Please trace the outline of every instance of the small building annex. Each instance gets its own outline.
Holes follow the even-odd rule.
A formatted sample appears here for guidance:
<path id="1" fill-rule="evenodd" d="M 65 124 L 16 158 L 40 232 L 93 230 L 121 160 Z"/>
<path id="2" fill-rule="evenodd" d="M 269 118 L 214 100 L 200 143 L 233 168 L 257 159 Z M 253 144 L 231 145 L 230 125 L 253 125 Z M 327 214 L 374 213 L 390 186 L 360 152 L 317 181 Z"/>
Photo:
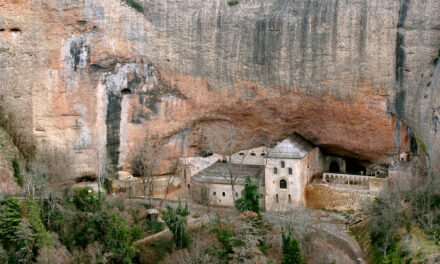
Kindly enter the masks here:
<path id="1" fill-rule="evenodd" d="M 243 190 L 246 177 L 250 176 L 253 183 L 263 187 L 262 189 L 260 186 L 260 191 L 264 190 L 264 166 L 260 165 L 244 164 L 230 164 L 221 162 L 217 162 L 193 176 L 191 178 L 191 198 L 195 203 L 205 204 L 209 203 L 211 205 L 233 207 L 233 196 L 234 194 L 236 199 L 241 197 L 241 191 Z M 229 169 L 231 169 L 235 185 L 234 184 L 235 193 L 233 194 L 230 182 L 230 176 Z M 264 208 L 264 203 L 262 200 L 260 206 Z"/>

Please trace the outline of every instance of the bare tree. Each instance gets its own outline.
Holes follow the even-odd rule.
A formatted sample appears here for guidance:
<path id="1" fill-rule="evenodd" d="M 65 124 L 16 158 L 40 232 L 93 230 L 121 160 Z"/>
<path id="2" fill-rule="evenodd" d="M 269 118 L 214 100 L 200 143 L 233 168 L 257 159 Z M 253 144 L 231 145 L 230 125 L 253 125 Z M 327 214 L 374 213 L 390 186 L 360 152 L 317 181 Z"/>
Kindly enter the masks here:
<path id="1" fill-rule="evenodd" d="M 176 178 L 175 175 L 171 174 L 170 174 L 168 175 L 167 176 L 167 183 L 165 189 L 165 193 L 164 197 L 161 201 L 159 205 L 160 206 L 162 206 L 163 201 L 167 199 L 168 194 L 170 190 L 170 188 L 174 182 Z"/>
<path id="2" fill-rule="evenodd" d="M 98 198 L 100 201 L 101 197 L 101 190 L 107 176 L 110 171 L 110 161 L 107 156 L 99 151 L 97 151 L 97 173 L 96 173 L 98 185 Z"/>
<path id="3" fill-rule="evenodd" d="M 241 140 L 245 131 L 236 127 L 234 124 L 228 124 L 223 127 L 221 126 L 210 127 L 207 131 L 206 143 L 212 152 L 221 155 L 224 161 L 227 161 L 227 174 L 223 176 L 227 182 L 231 185 L 233 201 L 235 205 L 236 196 L 235 185 L 241 171 L 244 160 L 248 153 L 249 149 L 255 142 L 257 138 L 257 134 L 252 135 L 248 140 Z M 241 155 L 239 159 L 234 161 L 236 166 L 232 162 L 231 158 L 234 152 L 242 149 L 245 155 Z"/>
<path id="4" fill-rule="evenodd" d="M 210 195 L 211 187 L 209 183 L 208 182 L 207 186 L 202 186 L 201 191 L 200 189 L 201 200 L 201 204 L 205 206 L 206 206 L 208 215 L 210 211 L 210 208 L 211 200 Z"/>
<path id="5" fill-rule="evenodd" d="M 28 162 L 26 166 L 27 168 L 24 174 L 24 185 L 26 193 L 29 196 L 36 197 L 40 190 L 41 190 L 45 187 L 49 180 L 49 177 L 47 164 L 39 160 L 33 160 Z"/>
<path id="6" fill-rule="evenodd" d="M 149 193 L 150 205 L 152 202 L 152 196 L 154 188 L 153 179 L 153 175 L 156 169 L 156 167 L 160 158 L 160 152 L 154 144 L 150 144 L 148 139 L 146 140 L 143 145 L 138 148 L 135 152 L 131 164 L 134 176 L 140 176 L 142 181 L 143 191 L 143 196 L 145 200 L 147 193 L 147 187 Z"/>

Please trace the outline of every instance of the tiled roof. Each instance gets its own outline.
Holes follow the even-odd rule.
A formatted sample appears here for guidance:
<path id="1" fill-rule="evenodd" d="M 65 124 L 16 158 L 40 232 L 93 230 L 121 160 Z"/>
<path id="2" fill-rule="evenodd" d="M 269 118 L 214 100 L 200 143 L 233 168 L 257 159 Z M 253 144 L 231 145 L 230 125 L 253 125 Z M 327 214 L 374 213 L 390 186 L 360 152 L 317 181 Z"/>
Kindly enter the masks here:
<path id="1" fill-rule="evenodd" d="M 292 135 L 276 145 L 273 149 L 271 149 L 268 155 L 269 158 L 281 158 L 300 159 L 307 155 L 313 148 L 313 145 L 306 140 L 301 137 L 296 135 Z"/>
<path id="2" fill-rule="evenodd" d="M 250 176 L 253 183 L 256 183 L 261 180 L 264 184 L 264 179 L 262 179 L 263 171 L 265 167 L 260 165 L 234 164 L 224 163 L 218 162 L 209 167 L 202 171 L 191 177 L 191 180 L 202 183 L 223 184 L 230 184 L 230 181 L 226 180 L 230 178 L 229 171 L 229 165 L 233 165 L 232 166 L 233 177 L 237 177 L 235 184 L 240 185 L 244 185 L 245 180 L 246 176 Z"/>

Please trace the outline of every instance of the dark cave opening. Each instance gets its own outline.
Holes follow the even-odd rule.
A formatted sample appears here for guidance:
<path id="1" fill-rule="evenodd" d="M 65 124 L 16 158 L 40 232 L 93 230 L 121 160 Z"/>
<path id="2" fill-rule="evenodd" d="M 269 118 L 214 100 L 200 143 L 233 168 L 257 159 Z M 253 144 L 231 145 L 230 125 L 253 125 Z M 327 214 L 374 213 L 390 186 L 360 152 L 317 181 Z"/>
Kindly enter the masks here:
<path id="1" fill-rule="evenodd" d="M 363 161 L 351 158 L 347 158 L 346 161 L 346 173 L 349 174 L 353 174 L 357 175 L 361 174 L 366 175 L 366 168 L 363 164 Z"/>
<path id="2" fill-rule="evenodd" d="M 122 90 L 121 89 L 121 94 L 124 95 L 131 94 L 132 93 L 130 89 L 126 88 Z"/>

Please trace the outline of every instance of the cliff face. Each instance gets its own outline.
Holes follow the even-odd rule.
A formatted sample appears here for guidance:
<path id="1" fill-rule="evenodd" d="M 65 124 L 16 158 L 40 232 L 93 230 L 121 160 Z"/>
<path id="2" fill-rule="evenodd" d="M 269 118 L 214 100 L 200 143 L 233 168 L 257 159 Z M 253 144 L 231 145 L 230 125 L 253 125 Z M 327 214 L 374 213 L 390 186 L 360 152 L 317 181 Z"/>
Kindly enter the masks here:
<path id="1" fill-rule="evenodd" d="M 201 152 L 205 127 L 228 120 L 246 128 L 250 135 L 256 131 L 274 135 L 279 139 L 295 131 L 328 151 L 361 159 L 378 160 L 398 146 L 409 143 L 409 130 L 421 135 L 427 144 L 434 162 L 440 165 L 439 142 L 440 113 L 439 88 L 432 62 L 438 51 L 440 33 L 439 0 L 412 1 L 406 0 L 355 1 L 327 0 L 242 0 L 236 5 L 229 5 L 227 1 L 182 0 L 178 1 L 138 0 L 143 8 L 142 13 L 119 0 L 3 0 L 0 4 L 0 91 L 9 107 L 21 121 L 24 129 L 36 137 L 41 144 L 64 148 L 74 152 L 79 173 L 93 173 L 96 169 L 96 155 L 105 152 L 115 166 L 128 167 L 131 152 L 147 135 L 162 143 L 165 148 L 185 157 Z M 159 174 L 166 174 L 173 166 L 163 165 Z"/>

